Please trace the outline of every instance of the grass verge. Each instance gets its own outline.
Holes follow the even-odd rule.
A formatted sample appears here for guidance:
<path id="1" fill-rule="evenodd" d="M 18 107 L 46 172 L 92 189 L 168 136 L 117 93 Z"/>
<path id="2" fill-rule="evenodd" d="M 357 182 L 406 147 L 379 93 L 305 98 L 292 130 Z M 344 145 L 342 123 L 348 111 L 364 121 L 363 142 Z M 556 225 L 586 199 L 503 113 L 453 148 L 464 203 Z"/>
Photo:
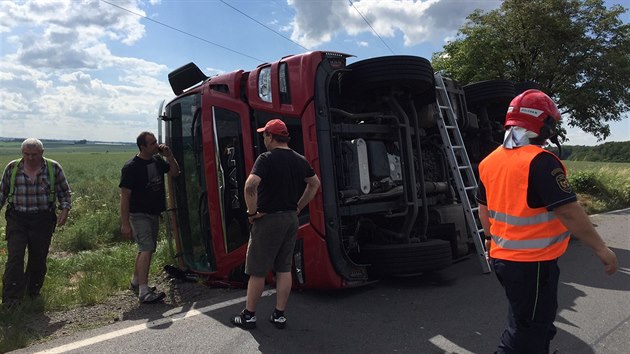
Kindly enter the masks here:
<path id="1" fill-rule="evenodd" d="M 630 164 L 626 163 L 598 163 L 579 161 L 567 161 L 566 164 L 569 171 L 568 177 L 571 185 L 578 196 L 579 201 L 588 214 L 595 214 L 630 207 Z"/>

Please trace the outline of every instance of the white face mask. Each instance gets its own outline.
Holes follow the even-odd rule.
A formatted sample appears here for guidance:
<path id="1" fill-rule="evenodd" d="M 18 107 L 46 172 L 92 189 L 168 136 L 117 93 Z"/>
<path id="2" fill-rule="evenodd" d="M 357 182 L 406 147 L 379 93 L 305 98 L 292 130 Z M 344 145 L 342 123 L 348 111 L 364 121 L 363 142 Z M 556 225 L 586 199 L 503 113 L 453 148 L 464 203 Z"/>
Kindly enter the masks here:
<path id="1" fill-rule="evenodd" d="M 530 145 L 530 138 L 535 138 L 539 135 L 522 127 L 512 126 L 506 131 L 503 143 L 503 147 L 510 149 L 522 146 Z"/>

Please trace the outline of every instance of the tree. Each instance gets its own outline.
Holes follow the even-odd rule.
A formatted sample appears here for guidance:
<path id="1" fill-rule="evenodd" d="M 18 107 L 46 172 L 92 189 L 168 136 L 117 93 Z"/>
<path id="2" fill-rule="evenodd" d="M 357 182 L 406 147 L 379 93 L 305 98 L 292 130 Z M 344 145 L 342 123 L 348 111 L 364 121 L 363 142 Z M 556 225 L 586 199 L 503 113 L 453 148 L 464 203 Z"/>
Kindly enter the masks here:
<path id="1" fill-rule="evenodd" d="M 477 10 L 467 17 L 468 21 L 459 31 L 456 39 L 446 44 L 442 52 L 434 53 L 432 65 L 437 70 L 442 70 L 462 84 L 491 79 L 507 79 L 517 82 L 534 81 L 557 102 L 565 120 L 569 126 L 576 126 L 602 140 L 610 135 L 610 128 L 606 122 L 622 120 L 622 114 L 630 110 L 630 24 L 623 23 L 619 16 L 628 10 L 619 5 L 607 9 L 601 0 L 505 0 L 499 9 L 487 12 Z"/>

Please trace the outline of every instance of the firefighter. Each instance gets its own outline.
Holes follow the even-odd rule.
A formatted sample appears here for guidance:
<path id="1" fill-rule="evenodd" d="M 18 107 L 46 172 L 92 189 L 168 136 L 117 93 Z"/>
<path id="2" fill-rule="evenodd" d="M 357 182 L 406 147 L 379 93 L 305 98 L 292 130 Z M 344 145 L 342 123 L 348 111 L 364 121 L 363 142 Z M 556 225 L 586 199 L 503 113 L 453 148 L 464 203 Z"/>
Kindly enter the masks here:
<path id="1" fill-rule="evenodd" d="M 579 204 L 566 176 L 566 169 L 558 157 L 540 147 L 549 139 L 553 140 L 557 136 L 556 125 L 561 118 L 560 112 L 549 96 L 538 90 L 527 90 L 513 99 L 508 108 L 505 124 L 506 132 L 504 142 L 484 159 L 479 166 L 480 181 L 477 199 L 479 206 L 479 214 L 486 236 L 486 247 L 496 275 L 504 290 L 509 303 L 507 327 L 501 337 L 497 353 L 548 353 L 550 343 L 556 332 L 554 324 L 557 308 L 557 290 L 559 275 L 558 258 L 566 251 L 571 235 L 590 247 L 603 263 L 607 274 L 613 274 L 617 269 L 617 257 L 606 245 Z"/>

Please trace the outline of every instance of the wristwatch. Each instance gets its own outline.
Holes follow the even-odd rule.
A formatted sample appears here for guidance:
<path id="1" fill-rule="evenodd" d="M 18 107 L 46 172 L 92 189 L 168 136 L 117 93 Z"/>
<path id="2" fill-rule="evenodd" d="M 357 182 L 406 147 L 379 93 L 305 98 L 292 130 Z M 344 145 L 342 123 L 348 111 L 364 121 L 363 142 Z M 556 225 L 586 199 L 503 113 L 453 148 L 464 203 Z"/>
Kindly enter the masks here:
<path id="1" fill-rule="evenodd" d="M 258 213 L 257 211 L 253 213 L 250 214 L 248 210 L 247 212 L 247 216 L 250 217 L 254 216 Z"/>

